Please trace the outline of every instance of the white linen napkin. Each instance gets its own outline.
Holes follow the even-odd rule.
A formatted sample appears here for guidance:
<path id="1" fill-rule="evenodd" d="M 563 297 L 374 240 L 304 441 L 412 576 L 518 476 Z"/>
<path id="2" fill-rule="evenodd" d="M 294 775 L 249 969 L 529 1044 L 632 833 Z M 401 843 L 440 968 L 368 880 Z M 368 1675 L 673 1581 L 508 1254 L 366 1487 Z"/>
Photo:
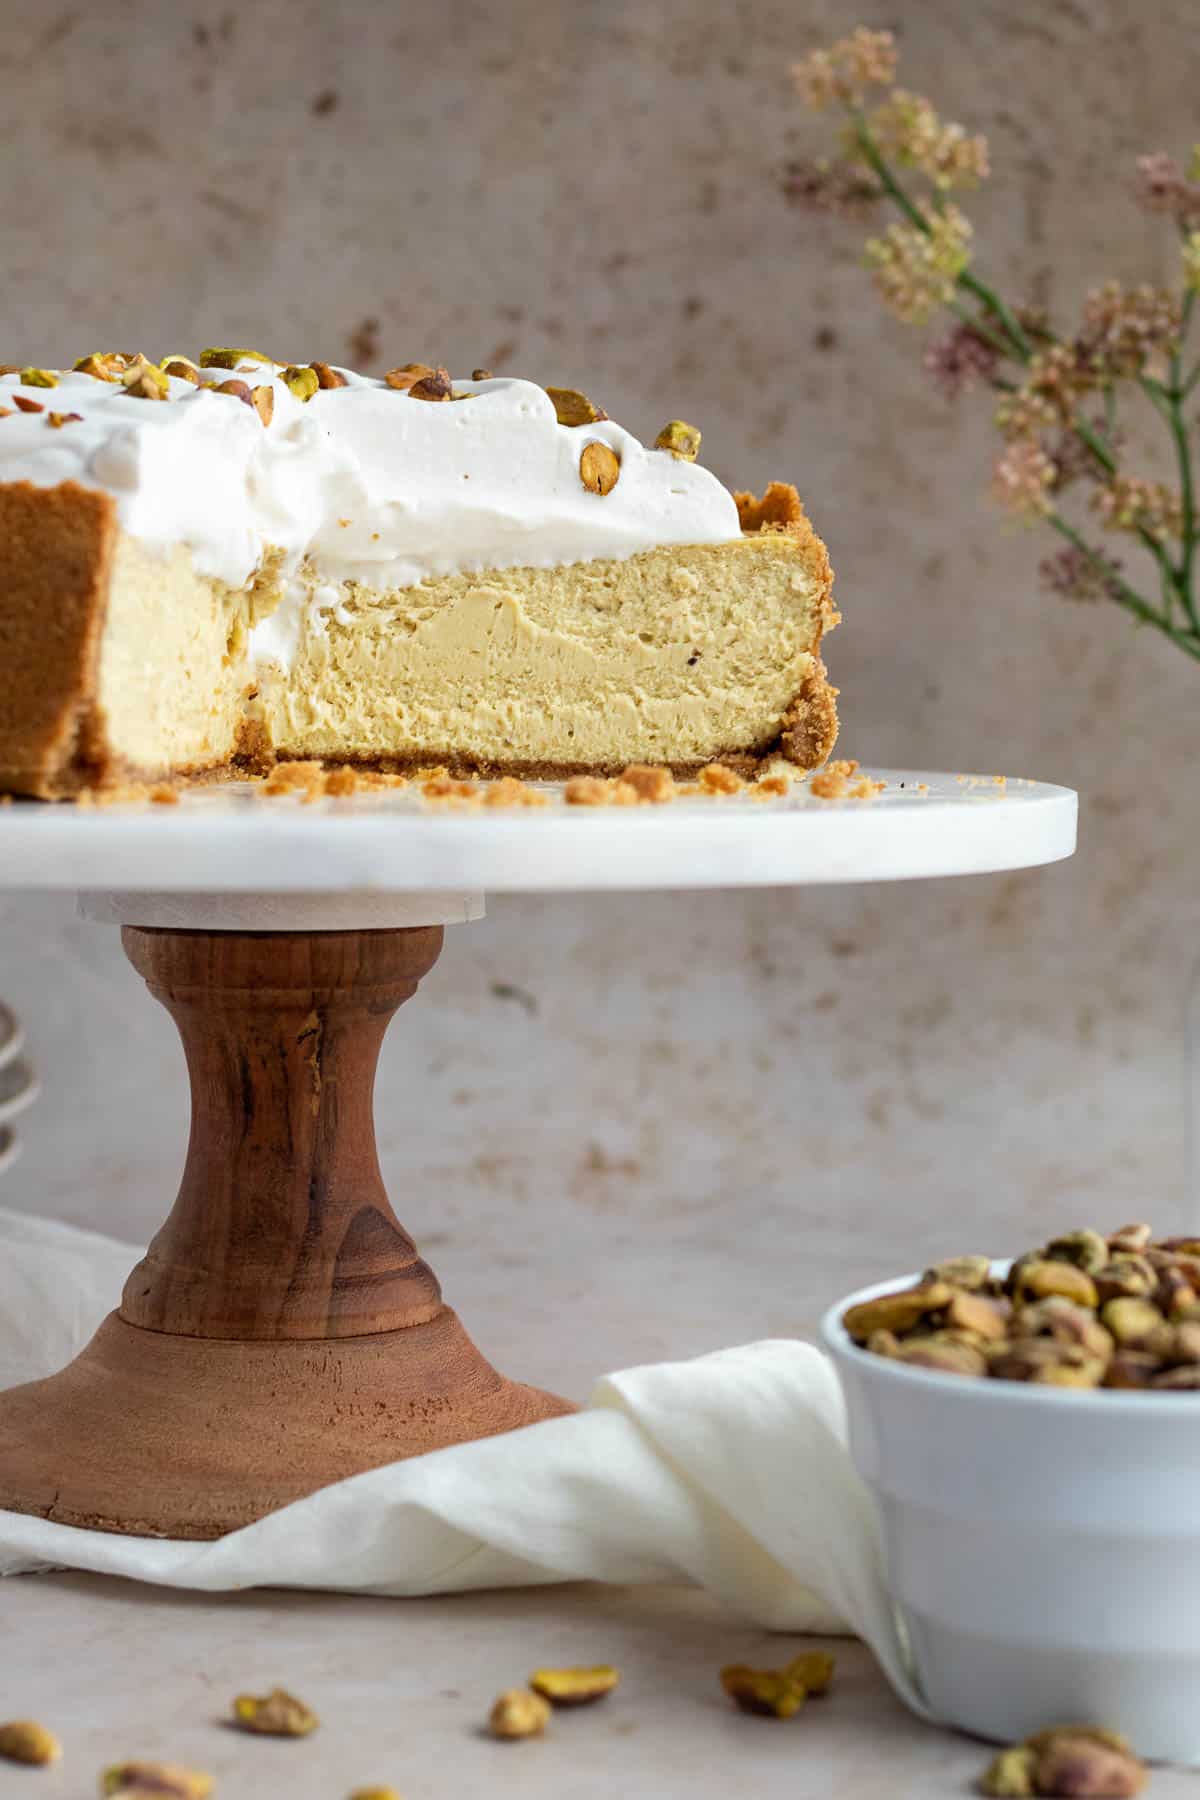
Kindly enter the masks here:
<path id="1" fill-rule="evenodd" d="M 628 1369 L 600 1379 L 586 1411 L 377 1469 L 322 1490 L 216 1542 L 198 1543 L 111 1536 L 0 1510 L 0 1575 L 67 1566 L 165 1585 L 213 1591 L 263 1585 L 408 1595 L 588 1579 L 616 1583 L 683 1581 L 708 1589 L 731 1609 L 767 1628 L 795 1633 L 852 1631 L 869 1643 L 899 1696 L 925 1717 L 886 1588 L 880 1544 L 870 1500 L 847 1455 L 842 1395 L 830 1362 L 810 1344 L 774 1339 L 681 1362 Z M 93 1233 L 0 1210 L 0 1388 L 50 1373 L 78 1351 L 111 1308 L 139 1251 Z"/>

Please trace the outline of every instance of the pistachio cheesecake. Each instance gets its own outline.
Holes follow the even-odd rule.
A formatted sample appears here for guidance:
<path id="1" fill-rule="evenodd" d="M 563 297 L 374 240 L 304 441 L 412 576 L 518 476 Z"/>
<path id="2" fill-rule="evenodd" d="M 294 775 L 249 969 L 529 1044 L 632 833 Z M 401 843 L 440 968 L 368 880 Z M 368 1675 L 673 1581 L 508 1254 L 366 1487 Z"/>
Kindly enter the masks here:
<path id="1" fill-rule="evenodd" d="M 743 766 L 770 754 L 810 769 L 826 759 L 837 735 L 835 697 L 820 657 L 822 633 L 835 623 L 828 558 L 793 488 L 774 482 L 761 499 L 729 492 L 695 458 L 700 434 L 676 420 L 648 448 L 578 393 L 478 372 L 468 382 L 426 365 L 406 365 L 377 380 L 324 364 L 281 365 L 248 350 L 209 351 L 198 360 L 93 354 L 68 371 L 5 368 L 0 375 L 0 791 L 56 799 L 112 783 L 260 767 L 277 757 L 400 770 L 443 763 L 457 773 L 557 776 L 613 773 L 632 763 L 662 764 L 681 774 L 717 760 Z"/>

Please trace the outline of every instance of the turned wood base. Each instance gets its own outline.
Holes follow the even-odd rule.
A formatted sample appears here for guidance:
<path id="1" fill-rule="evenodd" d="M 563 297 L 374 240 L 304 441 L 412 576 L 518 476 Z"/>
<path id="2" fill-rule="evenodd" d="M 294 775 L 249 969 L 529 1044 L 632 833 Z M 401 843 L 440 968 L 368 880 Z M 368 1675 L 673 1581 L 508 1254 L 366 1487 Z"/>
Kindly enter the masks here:
<path id="1" fill-rule="evenodd" d="M 176 1019 L 187 1053 L 193 1112 L 187 1162 L 175 1208 L 127 1283 L 120 1307 L 73 1362 L 58 1374 L 0 1394 L 0 1507 L 101 1530 L 188 1539 L 216 1538 L 335 1480 L 428 1450 L 501 1433 L 572 1409 L 565 1400 L 503 1379 L 477 1351 L 390 1208 L 377 1165 L 372 1112 L 373 1071 L 386 1025 L 441 950 L 442 928 L 322 933 L 213 933 L 126 928 L 122 938 L 132 962 Z"/>
<path id="2" fill-rule="evenodd" d="M 571 1410 L 565 1401 L 503 1379 L 476 1350 L 453 1312 L 443 1307 L 431 1322 L 405 1330 L 323 1341 L 264 1342 L 191 1339 L 134 1327 L 112 1313 L 85 1350 L 63 1372 L 0 1395 L 0 1506 L 87 1528 L 177 1539 L 217 1538 L 323 1486 L 373 1467 L 466 1440 L 494 1435 Z"/>

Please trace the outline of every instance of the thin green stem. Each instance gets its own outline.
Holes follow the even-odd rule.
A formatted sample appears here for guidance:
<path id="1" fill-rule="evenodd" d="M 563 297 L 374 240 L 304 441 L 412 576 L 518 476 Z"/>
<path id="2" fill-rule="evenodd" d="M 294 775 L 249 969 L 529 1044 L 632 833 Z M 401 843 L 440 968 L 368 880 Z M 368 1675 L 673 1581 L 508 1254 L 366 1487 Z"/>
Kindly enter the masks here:
<path id="1" fill-rule="evenodd" d="M 1117 471 L 1117 463 L 1110 447 L 1090 423 L 1077 413 L 1070 421 L 1071 428 L 1088 447 L 1108 474 L 1113 476 Z M 1135 531 L 1143 545 L 1155 559 L 1164 577 L 1175 580 L 1175 571 L 1168 555 L 1160 541 L 1140 525 Z M 1111 403 L 1112 393 L 1111 386 L 1106 393 L 1106 422 L 1110 431 L 1114 407 Z"/>
<path id="2" fill-rule="evenodd" d="M 926 235 L 932 235 L 928 220 L 894 176 L 873 138 L 861 108 L 852 105 L 849 110 L 859 148 L 884 190 L 912 225 Z M 997 319 L 1007 335 L 1009 343 L 1004 352 L 1027 362 L 1033 354 L 1033 346 L 1009 308 L 997 294 L 968 270 L 957 276 L 957 285 L 974 295 Z"/>
<path id="3" fill-rule="evenodd" d="M 896 180 L 874 141 L 864 114 L 858 106 L 850 106 L 848 110 L 852 119 L 856 140 L 866 160 L 887 194 L 915 227 L 928 235 L 930 231 L 928 221 Z"/>
<path id="4" fill-rule="evenodd" d="M 1179 472 L 1181 499 L 1181 551 L 1177 574 L 1177 588 L 1193 628 L 1200 630 L 1195 587 L 1196 499 L 1189 438 L 1183 414 L 1183 346 L 1190 323 L 1196 296 L 1194 289 L 1189 288 L 1183 302 L 1179 343 L 1171 360 L 1167 418 L 1175 449 Z"/>
<path id="5" fill-rule="evenodd" d="M 1140 374 L 1137 378 L 1138 386 L 1163 418 L 1169 418 L 1172 396 L 1172 392 L 1155 378 Z"/>
<path id="6" fill-rule="evenodd" d="M 974 333 L 987 342 L 1001 355 L 1008 358 L 1013 356 L 1012 346 L 1008 343 L 983 320 L 969 312 L 967 308 L 957 301 L 950 301 L 947 308 Z"/>
<path id="7" fill-rule="evenodd" d="M 1109 447 L 1088 421 L 1076 413 L 1071 420 L 1072 428 L 1110 475 L 1115 473 L 1117 468 L 1116 461 Z"/>
<path id="8" fill-rule="evenodd" d="M 1154 608 L 1126 583 L 1105 558 L 1096 552 L 1059 513 L 1051 511 L 1047 516 L 1047 523 L 1074 546 L 1105 579 L 1107 590 L 1114 601 L 1138 620 L 1155 628 L 1195 659 L 1200 661 L 1200 633 L 1190 626 L 1183 628 L 1174 624 L 1165 612 Z"/>
<path id="9" fill-rule="evenodd" d="M 1160 566 L 1160 588 L 1162 599 L 1163 610 L 1168 619 L 1174 624 L 1179 600 L 1179 587 L 1173 570 L 1165 563 Z"/>
<path id="10" fill-rule="evenodd" d="M 973 294 L 994 313 L 1006 330 L 1018 354 L 1023 361 L 1029 361 L 1034 352 L 1033 346 L 1025 332 L 1005 302 L 988 286 L 968 270 L 963 272 L 958 278 L 958 284 Z"/>

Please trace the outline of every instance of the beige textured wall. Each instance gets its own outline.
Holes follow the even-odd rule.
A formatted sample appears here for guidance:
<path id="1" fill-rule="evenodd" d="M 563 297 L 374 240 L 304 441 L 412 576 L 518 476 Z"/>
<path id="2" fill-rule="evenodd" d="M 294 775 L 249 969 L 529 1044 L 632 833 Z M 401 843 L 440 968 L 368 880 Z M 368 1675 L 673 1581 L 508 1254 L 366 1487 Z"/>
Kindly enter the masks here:
<path id="1" fill-rule="evenodd" d="M 990 433 L 977 408 L 950 413 L 920 374 L 916 339 L 877 313 L 847 228 L 789 212 L 774 173 L 811 128 L 788 94 L 788 59 L 856 17 L 834 0 L 526 0 L 521 4 L 175 4 L 8 0 L 4 12 L 3 355 L 54 362 L 86 349 L 254 343 L 279 356 L 485 364 L 584 387 L 636 430 L 680 414 L 704 427 L 708 460 L 732 484 L 796 478 L 833 553 L 846 621 L 830 648 L 844 696 L 844 751 L 870 761 L 1029 773 L 1078 785 L 1084 793 L 1081 855 L 1058 871 L 868 891 L 495 903 L 488 924 L 461 931 L 387 1050 L 380 1111 L 388 1169 L 411 1224 L 435 1236 L 447 1285 L 482 1304 L 491 1259 L 547 1265 L 565 1234 L 579 1247 L 580 1274 L 552 1282 L 548 1307 L 570 1296 L 580 1322 L 628 1306 L 632 1355 L 792 1326 L 828 1288 L 932 1248 L 1004 1242 L 1049 1220 L 1181 1215 L 1180 994 L 1200 925 L 1195 757 L 1200 670 L 1109 611 L 1053 604 L 1036 590 L 1037 541 L 1002 529 L 985 502 Z M 1190 0 L 890 0 L 907 79 L 991 135 L 997 177 L 972 207 L 990 266 L 1066 308 L 1101 274 L 1166 276 L 1168 239 L 1127 202 L 1122 184 L 1136 150 L 1195 139 L 1196 39 Z M 24 902 L 7 907 L 0 982 L 27 1014 L 49 1081 L 5 1200 L 141 1230 L 157 1218 L 178 1166 L 183 1087 L 168 1033 L 101 932 Z M 638 1303 L 674 1265 L 693 1298 L 662 1331 Z M 127 1055 L 102 1054 L 117 1025 L 131 1034 Z"/>

